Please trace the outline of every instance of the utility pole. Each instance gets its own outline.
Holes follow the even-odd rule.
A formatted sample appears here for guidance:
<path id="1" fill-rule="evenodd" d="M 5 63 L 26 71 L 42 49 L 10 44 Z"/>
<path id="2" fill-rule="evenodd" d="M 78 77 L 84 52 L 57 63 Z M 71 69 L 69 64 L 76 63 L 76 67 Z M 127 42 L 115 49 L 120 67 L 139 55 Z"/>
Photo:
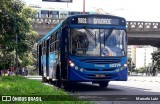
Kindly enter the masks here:
<path id="1" fill-rule="evenodd" d="M 85 0 L 83 0 L 83 14 L 85 14 Z"/>
<path id="2" fill-rule="evenodd" d="M 132 74 L 132 57 L 131 59 L 131 76 Z"/>

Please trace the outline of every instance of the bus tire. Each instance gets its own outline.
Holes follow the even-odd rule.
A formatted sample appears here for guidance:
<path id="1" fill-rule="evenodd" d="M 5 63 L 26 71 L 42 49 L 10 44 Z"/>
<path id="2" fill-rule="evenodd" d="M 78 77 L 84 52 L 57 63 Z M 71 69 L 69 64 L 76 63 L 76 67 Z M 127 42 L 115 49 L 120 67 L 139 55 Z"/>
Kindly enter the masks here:
<path id="1" fill-rule="evenodd" d="M 47 81 L 46 77 L 42 76 L 42 82 L 47 82 Z"/>
<path id="2" fill-rule="evenodd" d="M 52 84 L 52 79 L 49 79 L 48 83 L 51 84 Z"/>
<path id="3" fill-rule="evenodd" d="M 109 82 L 100 82 L 98 83 L 101 88 L 106 88 L 108 86 Z"/>

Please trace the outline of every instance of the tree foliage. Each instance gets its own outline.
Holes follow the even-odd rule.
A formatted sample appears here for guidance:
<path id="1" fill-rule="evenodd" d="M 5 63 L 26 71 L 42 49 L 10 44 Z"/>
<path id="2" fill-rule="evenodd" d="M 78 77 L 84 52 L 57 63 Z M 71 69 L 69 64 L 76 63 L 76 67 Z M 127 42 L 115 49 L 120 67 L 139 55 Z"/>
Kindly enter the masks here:
<path id="1" fill-rule="evenodd" d="M 156 66 L 160 68 L 160 47 L 158 50 L 152 53 L 152 59 L 153 59 Z"/>
<path id="2" fill-rule="evenodd" d="M 35 39 L 38 35 L 37 32 L 33 31 L 32 22 L 34 21 L 32 21 L 35 15 L 36 11 L 33 10 L 25 5 L 24 2 L 23 2 L 19 0 L 0 0 L 0 54 L 1 52 L 0 56 L 2 60 L 5 59 L 10 56 L 9 54 L 11 54 L 15 53 L 15 49 L 17 51 L 19 58 L 19 60 L 23 61 L 26 60 L 32 60 L 32 58 L 27 56 L 31 54 L 32 48 L 35 43 Z M 31 61 L 27 61 L 28 65 L 29 64 L 33 63 Z M 9 57 L 13 60 L 15 56 L 13 55 L 11 55 L 13 57 Z M 21 64 L 20 61 L 19 64 Z M 27 65 L 26 63 L 25 65 Z M 9 55 L 6 55 L 7 54 Z"/>
<path id="3" fill-rule="evenodd" d="M 130 57 L 128 57 L 128 65 L 129 71 L 134 71 L 135 67 L 135 65 Z"/>

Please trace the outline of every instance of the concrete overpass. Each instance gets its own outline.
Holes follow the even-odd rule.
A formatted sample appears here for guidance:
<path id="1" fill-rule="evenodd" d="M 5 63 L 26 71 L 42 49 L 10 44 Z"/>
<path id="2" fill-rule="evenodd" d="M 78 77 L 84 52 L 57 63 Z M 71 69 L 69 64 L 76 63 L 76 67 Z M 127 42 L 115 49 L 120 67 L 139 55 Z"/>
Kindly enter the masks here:
<path id="1" fill-rule="evenodd" d="M 128 44 L 131 45 L 151 45 L 156 47 L 160 47 L 160 22 L 151 22 L 135 21 L 127 21 L 127 26 L 128 40 Z M 63 19 L 57 18 L 35 18 L 34 21 L 33 26 L 34 30 L 38 32 L 39 36 L 37 40 L 39 40 L 41 38 L 52 29 L 59 23 L 62 21 L 63 21 Z"/>

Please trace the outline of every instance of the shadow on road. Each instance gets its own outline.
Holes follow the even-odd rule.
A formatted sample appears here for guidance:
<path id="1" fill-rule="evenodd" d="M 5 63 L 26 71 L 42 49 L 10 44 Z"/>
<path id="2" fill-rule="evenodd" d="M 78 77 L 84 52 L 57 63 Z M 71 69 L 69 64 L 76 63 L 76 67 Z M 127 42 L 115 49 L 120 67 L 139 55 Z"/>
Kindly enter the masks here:
<path id="1" fill-rule="evenodd" d="M 64 89 L 69 92 L 72 95 L 81 95 L 85 97 L 84 101 L 85 100 L 90 101 L 95 103 L 96 104 L 160 104 L 160 102 L 158 101 L 135 101 L 136 97 L 141 96 L 145 96 L 160 95 L 160 92 L 152 92 L 151 89 L 141 88 L 126 86 L 110 84 L 108 87 L 109 88 L 100 88 L 98 84 L 84 83 L 74 83 L 76 84 L 71 84 Z M 128 101 L 123 99 L 119 101 L 115 100 L 110 100 L 111 99 L 117 99 L 119 98 L 134 99 Z M 116 95 L 117 96 L 112 96 L 112 95 Z M 129 96 L 129 95 L 133 95 L 134 96 Z M 108 99 L 110 99 L 109 100 L 105 100 Z M 108 95 L 110 96 L 107 96 Z"/>
<path id="2" fill-rule="evenodd" d="M 117 85 L 110 84 L 107 88 L 100 88 L 98 84 L 84 83 L 71 83 L 73 84 L 69 84 L 65 89 L 65 91 L 68 91 L 70 93 L 82 95 L 160 95 L 160 92 L 152 92 L 151 89 L 142 88 L 132 87 Z"/>
<path id="3" fill-rule="evenodd" d="M 107 91 L 111 91 L 109 90 L 116 91 L 121 91 L 121 89 L 109 88 L 100 88 L 98 84 L 84 83 L 72 83 L 68 85 L 65 89 L 66 91 L 74 93 L 75 92 L 81 92 L 92 91 L 90 92 L 95 91 L 105 91 L 103 90 Z"/>

